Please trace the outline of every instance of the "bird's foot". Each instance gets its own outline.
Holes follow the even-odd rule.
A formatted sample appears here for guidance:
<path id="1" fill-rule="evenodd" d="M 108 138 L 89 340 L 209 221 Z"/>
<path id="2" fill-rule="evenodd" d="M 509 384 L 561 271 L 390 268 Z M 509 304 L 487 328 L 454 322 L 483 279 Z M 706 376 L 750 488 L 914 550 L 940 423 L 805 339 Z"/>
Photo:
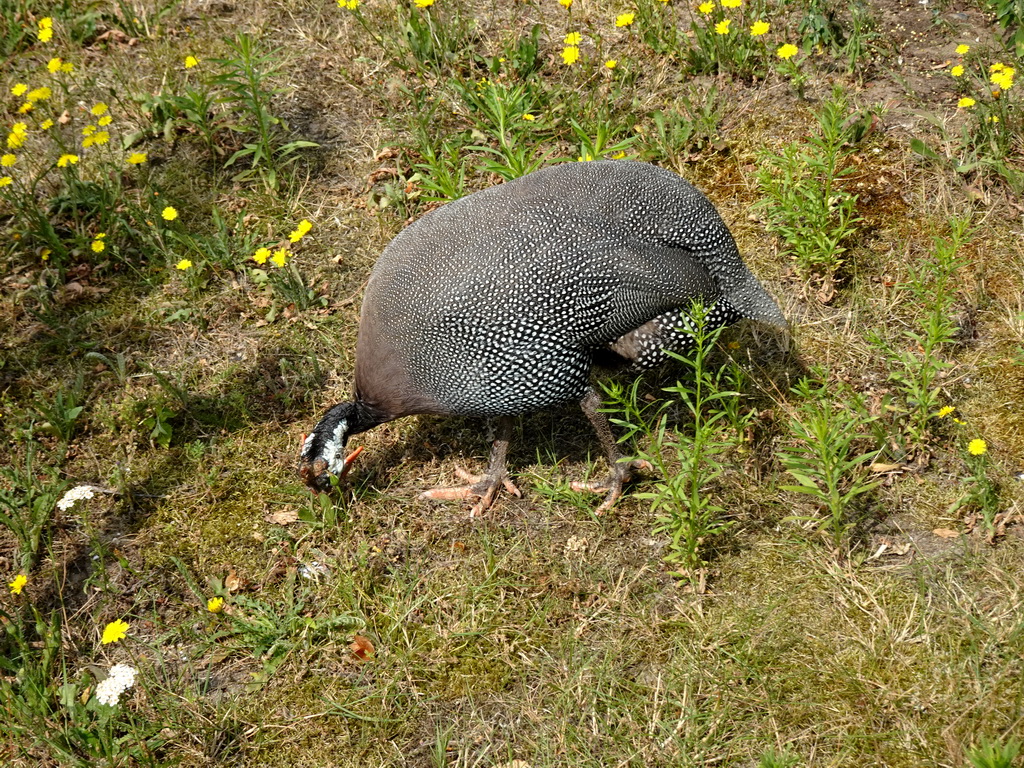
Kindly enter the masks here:
<path id="1" fill-rule="evenodd" d="M 605 493 L 606 497 L 596 510 L 596 514 L 601 514 L 614 506 L 623 493 L 624 486 L 632 480 L 634 471 L 642 471 L 649 472 L 653 471 L 653 465 L 649 462 L 642 460 L 635 460 L 628 462 L 619 462 L 613 465 L 613 470 L 605 480 L 596 481 L 571 483 L 572 489 L 578 492 Z"/>
<path id="2" fill-rule="evenodd" d="M 478 499 L 477 503 L 470 509 L 470 518 L 480 515 L 492 505 L 500 488 L 504 487 L 506 491 L 518 498 L 523 494 L 504 473 L 494 476 L 486 473 L 482 475 L 473 475 L 456 466 L 455 473 L 468 484 L 462 486 L 442 487 L 430 489 L 421 493 L 419 498 L 433 500 Z"/>

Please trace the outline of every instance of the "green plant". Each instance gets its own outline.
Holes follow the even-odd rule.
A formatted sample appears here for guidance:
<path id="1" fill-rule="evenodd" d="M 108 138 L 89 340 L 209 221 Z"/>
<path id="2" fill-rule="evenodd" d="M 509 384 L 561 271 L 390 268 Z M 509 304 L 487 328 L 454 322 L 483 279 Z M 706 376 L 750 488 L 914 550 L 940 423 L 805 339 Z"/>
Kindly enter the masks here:
<path id="1" fill-rule="evenodd" d="M 37 401 L 37 410 L 45 421 L 39 425 L 39 430 L 52 432 L 64 443 L 70 442 L 75 430 L 77 420 L 84 410 L 84 406 L 79 404 L 83 397 L 83 380 L 80 374 L 71 389 L 66 392 L 62 387 L 58 389 L 50 402 L 43 400 Z"/>
<path id="2" fill-rule="evenodd" d="M 858 413 L 856 409 L 836 408 L 823 401 L 824 388 L 815 390 L 805 378 L 793 390 L 801 399 L 800 407 L 790 420 L 790 435 L 796 441 L 778 452 L 780 463 L 799 484 L 780 486 L 784 490 L 811 496 L 823 507 L 827 518 L 791 516 L 789 520 L 818 522 L 820 529 L 829 531 L 834 545 L 838 550 L 854 523 L 849 517 L 848 509 L 856 498 L 874 489 L 879 483 L 867 479 L 866 467 L 878 454 L 878 447 L 856 454 L 854 445 L 862 439 L 861 430 L 874 419 Z"/>
<path id="3" fill-rule="evenodd" d="M 0 491 L 0 523 L 17 539 L 19 551 L 18 557 L 20 572 L 29 573 L 38 560 L 41 551 L 46 543 L 50 521 L 56 508 L 56 503 L 69 484 L 59 478 L 59 469 L 48 465 L 40 465 L 37 459 L 37 448 L 30 432 L 25 443 L 23 462 L 21 466 L 13 462 L 0 466 L 0 477 L 3 481 Z"/>
<path id="4" fill-rule="evenodd" d="M 681 170 L 688 158 L 714 144 L 718 136 L 718 127 L 726 112 L 726 105 L 715 84 L 707 87 L 691 86 L 687 94 L 665 110 L 655 110 L 650 117 L 655 129 L 645 136 L 644 156 L 651 160 L 664 158 L 677 170 Z"/>
<path id="5" fill-rule="evenodd" d="M 983 736 L 975 746 L 965 748 L 965 757 L 974 768 L 1012 768 L 1021 750 L 1022 742 L 1016 738 L 1000 739 L 990 739 Z"/>
<path id="6" fill-rule="evenodd" d="M 141 428 L 148 433 L 148 438 L 151 443 L 164 449 L 168 448 L 173 436 L 173 425 L 169 422 L 178 415 L 163 404 L 158 403 L 151 408 L 149 414 L 140 423 Z"/>
<path id="7" fill-rule="evenodd" d="M 1024 58 L 1024 0 L 987 0 L 986 5 L 995 16 L 997 22 L 1004 30 L 1009 42 L 1013 47 L 1018 58 Z"/>
<path id="8" fill-rule="evenodd" d="M 494 173 L 506 180 L 512 180 L 538 169 L 544 165 L 545 156 L 537 152 L 530 129 L 530 120 L 524 119 L 524 115 L 531 115 L 538 101 L 533 89 L 525 84 L 511 86 L 484 79 L 480 81 L 455 80 L 455 88 L 478 131 L 488 138 L 493 138 L 498 146 L 478 145 L 466 147 L 472 151 L 481 152 L 492 156 L 478 165 L 478 170 L 483 173 Z"/>
<path id="9" fill-rule="evenodd" d="M 653 491 L 637 493 L 637 498 L 649 500 L 656 515 L 655 533 L 668 534 L 669 542 L 665 560 L 680 569 L 677 575 L 696 578 L 698 570 L 708 563 L 705 554 L 710 540 L 728 530 L 733 523 L 723 518 L 724 508 L 716 503 L 713 488 L 723 472 L 722 458 L 734 443 L 718 434 L 728 417 L 722 403 L 740 394 L 729 388 L 728 368 L 712 368 L 709 360 L 713 346 L 723 329 L 707 327 L 708 311 L 698 304 L 691 306 L 687 331 L 693 341 L 688 354 L 670 355 L 688 364 L 691 370 L 690 380 L 664 388 L 673 399 L 653 404 L 643 402 L 638 394 L 639 378 L 627 389 L 615 381 L 605 388 L 620 415 L 611 421 L 624 430 L 622 442 L 645 436 L 651 447 L 637 450 L 635 458 L 649 462 L 660 476 Z M 670 410 L 679 405 L 692 421 L 691 433 L 687 435 L 669 427 Z"/>
<path id="10" fill-rule="evenodd" d="M 762 753 L 759 759 L 759 768 L 794 768 L 799 762 L 799 757 L 786 750 L 778 751 L 772 749 Z"/>
<path id="11" fill-rule="evenodd" d="M 841 89 L 835 88 L 831 99 L 825 101 L 816 115 L 819 131 L 802 143 L 789 144 L 779 155 L 762 152 L 762 166 L 757 175 L 759 185 L 764 198 L 758 205 L 766 213 L 768 229 L 778 235 L 786 245 L 785 253 L 795 260 L 798 269 L 805 274 L 816 272 L 830 282 L 842 265 L 847 245 L 863 220 L 856 214 L 857 196 L 845 190 L 839 182 L 854 171 L 845 161 L 855 149 L 848 145 L 847 102 Z"/>
<path id="12" fill-rule="evenodd" d="M 902 286 L 913 298 L 913 304 L 925 310 L 920 330 L 908 330 L 903 333 L 905 347 L 897 352 L 875 332 L 868 337 L 895 364 L 889 376 L 905 400 L 907 412 L 906 428 L 912 442 L 923 445 L 928 440 L 930 423 L 942 401 L 940 376 L 953 365 L 941 356 L 951 345 L 957 332 L 954 314 L 956 275 L 967 263 L 965 258 L 957 255 L 959 251 L 972 237 L 969 218 L 954 218 L 949 221 L 949 237 L 934 236 L 932 256 L 911 268 L 910 280 Z"/>
<path id="13" fill-rule="evenodd" d="M 741 77 L 749 77 L 763 73 L 771 55 L 766 40 L 769 25 L 757 14 L 758 6 L 746 3 L 736 4 L 733 9 L 713 2 L 703 2 L 698 7 L 698 14 L 690 23 L 690 33 L 692 44 L 683 49 L 683 54 L 690 69 L 696 72 L 713 74 L 728 72 Z"/>
<path id="14" fill-rule="evenodd" d="M 277 189 L 281 172 L 298 159 L 297 150 L 319 146 L 314 142 L 303 140 L 284 141 L 288 128 L 284 121 L 271 112 L 271 102 L 274 95 L 285 89 L 270 89 L 266 82 L 274 77 L 281 65 L 280 48 L 263 52 L 250 34 L 242 33 L 227 43 L 234 57 L 213 60 L 223 69 L 221 73 L 213 77 L 212 82 L 223 89 L 224 93 L 219 99 L 235 110 L 237 122 L 231 126 L 233 130 L 253 140 L 247 142 L 226 161 L 225 168 L 243 159 L 249 160 L 249 167 L 235 175 L 235 180 L 245 180 L 259 176 L 269 189 Z"/>

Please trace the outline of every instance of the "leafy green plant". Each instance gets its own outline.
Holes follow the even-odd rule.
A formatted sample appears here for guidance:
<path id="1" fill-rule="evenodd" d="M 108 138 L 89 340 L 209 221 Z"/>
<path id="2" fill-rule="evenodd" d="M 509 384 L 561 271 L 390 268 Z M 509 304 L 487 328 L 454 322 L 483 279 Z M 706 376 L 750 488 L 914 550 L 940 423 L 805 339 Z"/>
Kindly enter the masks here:
<path id="1" fill-rule="evenodd" d="M 683 50 L 687 64 L 693 71 L 712 74 L 727 72 L 743 77 L 749 77 L 763 72 L 771 56 L 766 40 L 769 24 L 757 14 L 757 6 L 747 3 L 736 3 L 732 8 L 712 2 L 703 2 L 698 7 L 698 12 L 691 22 L 690 29 L 692 44 Z"/>
<path id="2" fill-rule="evenodd" d="M 965 748 L 965 757 L 974 768 L 1013 768 L 1014 763 L 1021 751 L 1022 742 L 1014 738 L 1004 739 L 990 739 L 986 737 L 981 737 L 977 745 Z"/>
<path id="3" fill-rule="evenodd" d="M 41 465 L 37 460 L 37 446 L 30 433 L 25 443 L 23 463 L 19 465 L 13 462 L 0 466 L 0 477 L 3 481 L 0 491 L 0 524 L 7 528 L 17 541 L 19 550 L 18 559 L 21 573 L 28 573 L 34 567 L 47 540 L 49 525 L 56 507 L 56 503 L 69 484 L 59 478 L 59 469 L 48 465 Z"/>
<path id="4" fill-rule="evenodd" d="M 691 378 L 664 389 L 672 398 L 654 404 L 644 403 L 638 395 L 639 379 L 627 388 L 614 382 L 605 388 L 621 415 L 611 420 L 624 430 L 621 440 L 633 440 L 644 435 L 651 447 L 639 449 L 634 457 L 652 464 L 659 476 L 654 490 L 636 494 L 637 498 L 649 500 L 657 517 L 654 531 L 669 536 L 668 553 L 664 559 L 680 569 L 678 575 L 694 578 L 707 561 L 705 553 L 710 539 L 727 531 L 733 525 L 721 515 L 726 509 L 715 503 L 714 484 L 723 472 L 722 459 L 734 443 L 719 434 L 728 417 L 722 403 L 740 394 L 729 387 L 728 368 L 712 368 L 709 360 L 713 346 L 723 329 L 707 327 L 708 311 L 698 304 L 690 309 L 690 325 L 685 329 L 692 339 L 692 347 L 687 355 L 672 355 L 691 368 Z M 692 433 L 685 435 L 669 427 L 670 411 L 680 405 L 692 422 Z"/>
<path id="5" fill-rule="evenodd" d="M 716 85 L 705 87 L 691 86 L 687 94 L 666 110 L 656 110 L 650 115 L 654 128 L 644 138 L 644 156 L 650 159 L 665 158 L 671 166 L 678 170 L 682 168 L 687 158 L 713 145 L 718 137 L 718 128 L 725 113 L 726 105 Z"/>
<path id="6" fill-rule="evenodd" d="M 773 749 L 762 753 L 759 759 L 759 768 L 794 768 L 799 762 L 799 757 L 786 750 L 778 751 Z"/>
<path id="7" fill-rule="evenodd" d="M 267 85 L 281 67 L 280 48 L 263 52 L 251 34 L 241 33 L 227 44 L 235 56 L 214 60 L 223 70 L 211 80 L 224 91 L 220 99 L 234 110 L 237 122 L 231 128 L 250 139 L 226 161 L 225 168 L 243 159 L 248 161 L 250 167 L 235 175 L 236 181 L 260 177 L 269 189 L 277 189 L 281 172 L 298 159 L 297 150 L 319 146 L 314 142 L 303 140 L 286 141 L 287 124 L 271 112 L 271 102 L 274 95 L 283 92 L 281 88 L 273 89 Z"/>
<path id="8" fill-rule="evenodd" d="M 987 0 L 986 5 L 995 16 L 997 22 L 1003 29 L 1008 38 L 1008 42 L 1012 45 L 1018 58 L 1024 58 L 1024 0 Z"/>
<path id="9" fill-rule="evenodd" d="M 784 490 L 811 496 L 826 511 L 826 518 L 791 516 L 790 520 L 818 522 L 820 529 L 829 531 L 835 548 L 840 547 L 854 523 L 849 517 L 848 509 L 856 498 L 874 489 L 879 483 L 867 478 L 866 467 L 878 454 L 877 447 L 857 454 L 855 444 L 863 439 L 861 430 L 874 419 L 858 413 L 856 409 L 836 408 L 822 400 L 822 390 L 815 391 L 805 378 L 793 391 L 802 399 L 799 409 L 790 419 L 790 434 L 794 441 L 778 452 L 779 460 L 787 472 L 797 481 L 797 485 L 780 486 Z"/>
<path id="10" fill-rule="evenodd" d="M 79 375 L 69 391 L 60 388 L 56 391 L 51 401 L 40 400 L 37 404 L 37 409 L 45 421 L 38 426 L 41 431 L 49 431 L 56 435 L 64 443 L 69 443 L 75 431 L 77 420 L 84 410 L 84 405 L 80 405 L 83 395 L 83 378 Z"/>
<path id="11" fill-rule="evenodd" d="M 148 416 L 144 418 L 140 424 L 141 428 L 147 433 L 150 443 L 165 449 L 169 447 L 173 434 L 173 425 L 170 423 L 178 414 L 159 402 L 151 408 Z"/>
<path id="12" fill-rule="evenodd" d="M 840 181 L 854 170 L 845 161 L 855 149 L 848 145 L 849 129 L 846 125 L 847 103 L 842 91 L 837 87 L 816 114 L 819 132 L 809 137 L 805 143 L 794 143 L 784 148 L 781 154 L 762 153 L 762 167 L 758 173 L 758 182 L 764 198 L 758 205 L 766 213 L 768 229 L 778 235 L 786 245 L 785 253 L 793 258 L 802 274 L 819 273 L 827 280 L 832 280 L 842 264 L 847 245 L 862 221 L 856 212 L 857 196 L 842 188 Z"/>

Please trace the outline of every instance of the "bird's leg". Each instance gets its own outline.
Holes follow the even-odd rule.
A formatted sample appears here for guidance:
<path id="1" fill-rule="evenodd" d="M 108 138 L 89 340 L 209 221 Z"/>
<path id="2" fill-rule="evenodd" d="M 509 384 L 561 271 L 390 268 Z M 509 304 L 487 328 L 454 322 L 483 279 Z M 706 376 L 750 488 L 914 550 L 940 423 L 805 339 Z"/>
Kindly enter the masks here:
<path id="1" fill-rule="evenodd" d="M 506 458 L 512 431 L 512 417 L 505 416 L 497 419 L 497 428 L 491 451 L 489 465 L 485 473 L 480 476 L 474 476 L 457 467 L 455 470 L 459 477 L 468 483 L 463 486 L 433 488 L 420 494 L 421 499 L 445 500 L 452 499 L 479 499 L 470 512 L 470 518 L 481 514 L 491 506 L 495 499 L 499 488 L 503 487 L 510 493 L 517 497 L 522 496 L 520 491 L 507 476 Z"/>
<path id="2" fill-rule="evenodd" d="M 626 461 L 613 436 L 610 423 L 606 415 L 599 410 L 602 404 L 600 397 L 595 390 L 589 389 L 580 404 L 596 432 L 600 443 L 605 452 L 611 471 L 606 480 L 583 483 L 579 482 L 572 483 L 572 487 L 575 491 L 606 493 L 605 499 L 596 510 L 599 514 L 611 508 L 622 495 L 624 485 L 632 479 L 632 471 L 637 470 L 651 471 L 653 468 L 650 463 L 642 460 Z"/>

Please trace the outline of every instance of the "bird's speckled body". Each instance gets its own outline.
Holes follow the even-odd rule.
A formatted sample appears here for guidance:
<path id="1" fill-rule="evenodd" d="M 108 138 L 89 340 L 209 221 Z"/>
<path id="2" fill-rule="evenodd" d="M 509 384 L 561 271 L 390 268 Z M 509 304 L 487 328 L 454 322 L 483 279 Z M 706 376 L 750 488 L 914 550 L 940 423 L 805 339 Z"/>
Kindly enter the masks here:
<path id="1" fill-rule="evenodd" d="M 323 485 L 325 460 L 313 467 L 318 457 L 337 456 L 348 436 L 393 418 L 418 413 L 507 417 L 571 401 L 581 401 L 605 444 L 611 434 L 597 412 L 589 379 L 595 353 L 611 349 L 640 369 L 662 362 L 665 349 L 682 350 L 690 338 L 679 330 L 694 299 L 711 308 L 712 327 L 746 317 L 784 327 L 779 308 L 745 266 L 724 222 L 704 195 L 677 175 L 644 163 L 618 161 L 557 165 L 479 192 L 431 212 L 403 231 L 382 253 L 366 288 L 357 343 L 354 402 L 335 406 L 314 429 L 302 452 L 303 474 L 312 485 Z M 487 475 L 497 483 L 497 469 Z M 504 454 L 499 473 L 504 478 Z"/>

